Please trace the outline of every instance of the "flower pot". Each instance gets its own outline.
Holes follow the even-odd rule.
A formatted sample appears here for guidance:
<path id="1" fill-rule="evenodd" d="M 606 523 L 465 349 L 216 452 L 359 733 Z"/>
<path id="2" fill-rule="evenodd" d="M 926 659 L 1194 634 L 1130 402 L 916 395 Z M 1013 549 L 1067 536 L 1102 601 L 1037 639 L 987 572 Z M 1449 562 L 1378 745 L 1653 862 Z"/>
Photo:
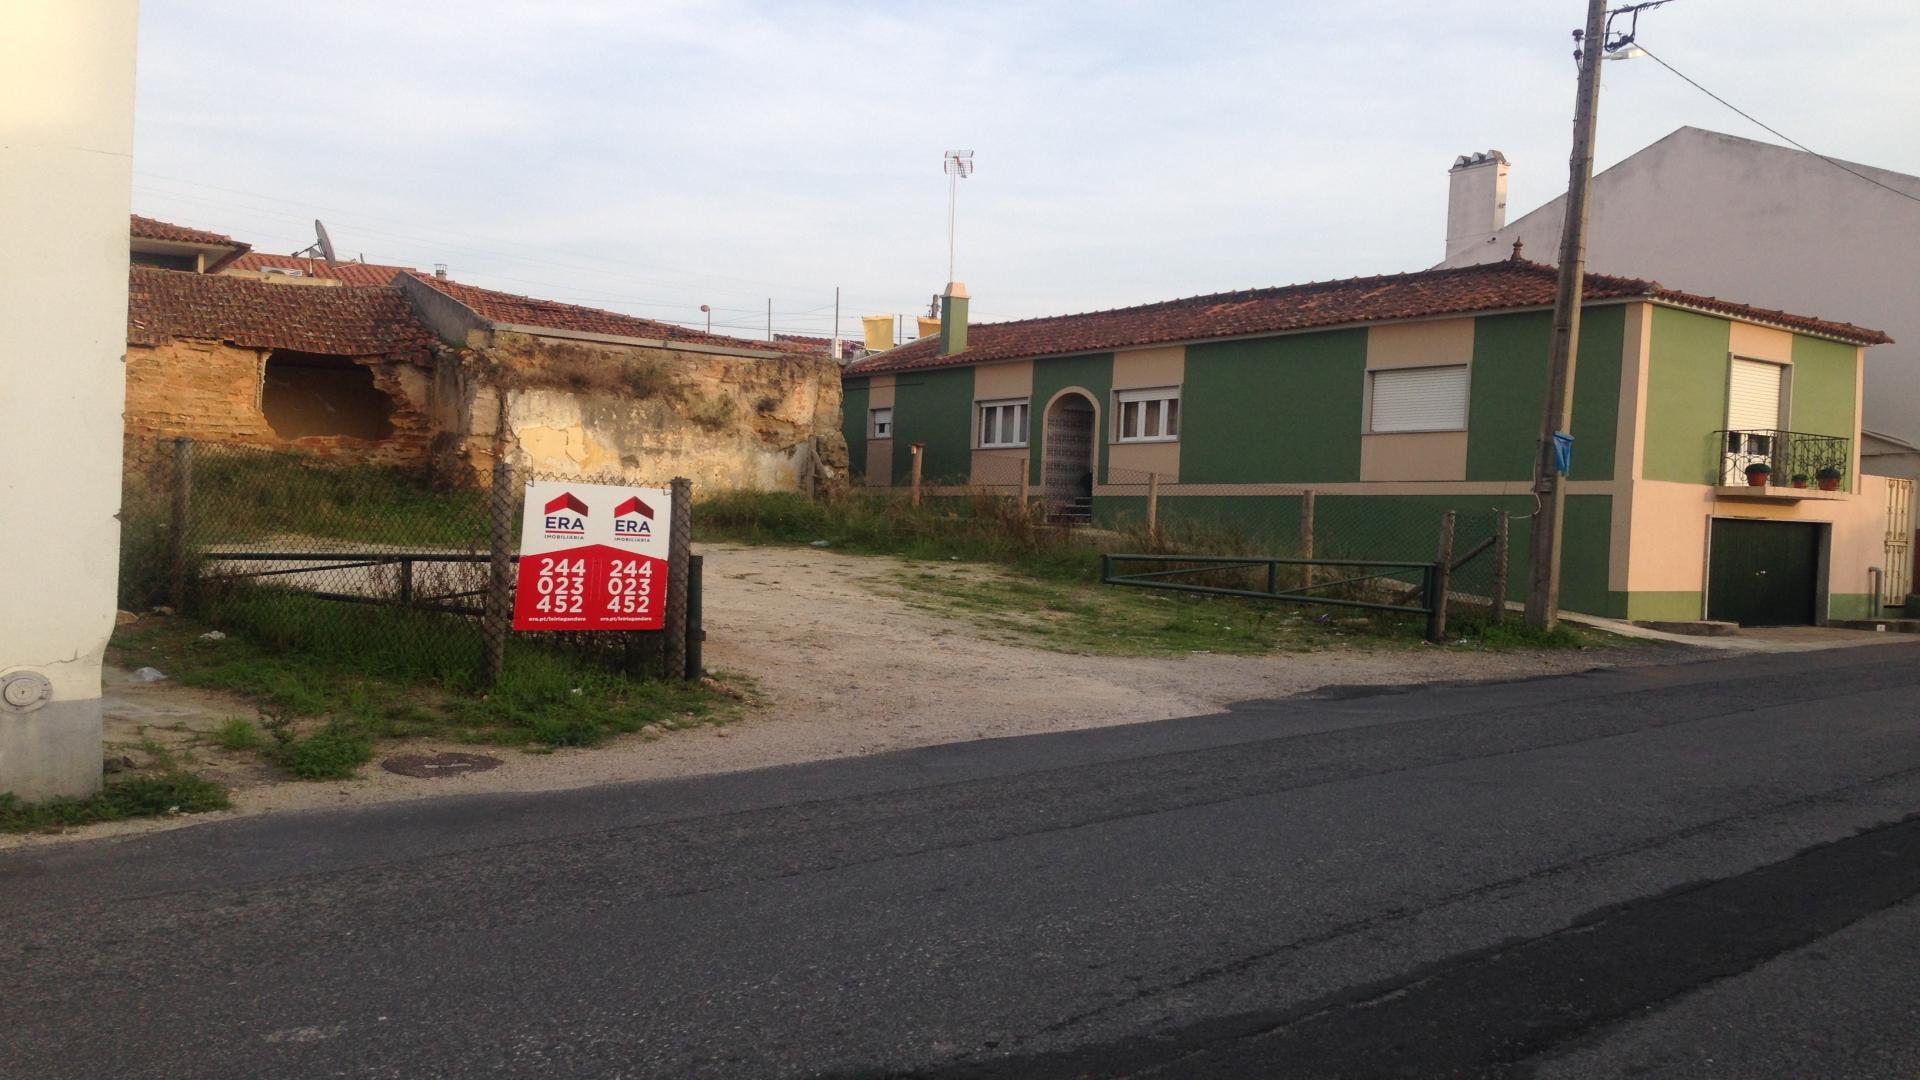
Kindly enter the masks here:
<path id="1" fill-rule="evenodd" d="M 1839 487 L 1840 482 L 1838 478 L 1823 478 L 1818 481 L 1819 489 L 1823 491 L 1837 491 Z"/>
<path id="2" fill-rule="evenodd" d="M 1761 488 L 1766 486 L 1769 478 L 1769 474 L 1762 472 L 1748 473 L 1746 477 L 1749 487 Z"/>
<path id="3" fill-rule="evenodd" d="M 1792 487 L 1799 489 L 1804 489 L 1809 486 L 1807 477 L 1803 476 L 1796 476 L 1792 478 Z"/>

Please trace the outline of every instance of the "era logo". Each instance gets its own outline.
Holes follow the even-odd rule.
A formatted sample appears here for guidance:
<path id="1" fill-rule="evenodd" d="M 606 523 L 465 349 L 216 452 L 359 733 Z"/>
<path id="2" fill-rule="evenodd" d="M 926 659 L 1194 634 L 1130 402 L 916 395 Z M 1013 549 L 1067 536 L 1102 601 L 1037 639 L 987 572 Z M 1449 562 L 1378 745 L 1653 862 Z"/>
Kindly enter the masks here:
<path id="1" fill-rule="evenodd" d="M 614 531 L 616 536 L 635 539 L 651 537 L 651 522 L 654 512 L 650 506 L 635 495 L 615 507 Z"/>
<path id="2" fill-rule="evenodd" d="M 544 526 L 547 533 L 583 534 L 588 508 L 585 503 L 570 493 L 563 493 L 547 503 L 544 508 L 545 515 Z"/>

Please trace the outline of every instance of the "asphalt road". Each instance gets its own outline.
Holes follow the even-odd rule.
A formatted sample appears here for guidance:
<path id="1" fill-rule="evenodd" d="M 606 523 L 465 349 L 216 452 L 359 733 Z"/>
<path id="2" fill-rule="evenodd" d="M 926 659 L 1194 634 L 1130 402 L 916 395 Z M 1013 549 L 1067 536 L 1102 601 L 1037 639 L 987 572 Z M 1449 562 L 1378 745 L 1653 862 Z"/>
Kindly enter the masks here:
<path id="1" fill-rule="evenodd" d="M 942 747 L 845 762 L 532 796 L 488 796 L 262 818 L 0 856 L 0 1077 L 607 1076 L 840 1077 L 1669 1076 L 1916 1077 L 1920 1059 L 1920 643 L 1613 671 L 1490 686 L 1325 694 L 1159 724 Z"/>

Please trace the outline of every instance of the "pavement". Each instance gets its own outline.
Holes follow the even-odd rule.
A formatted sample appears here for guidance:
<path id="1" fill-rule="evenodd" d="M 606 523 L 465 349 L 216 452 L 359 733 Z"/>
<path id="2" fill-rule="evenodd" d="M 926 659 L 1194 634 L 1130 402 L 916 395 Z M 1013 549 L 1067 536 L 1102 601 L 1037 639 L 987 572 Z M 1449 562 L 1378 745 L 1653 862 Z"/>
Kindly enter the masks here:
<path id="1" fill-rule="evenodd" d="M 529 795 L 492 795 L 282 815 L 0 855 L 0 1077 L 677 1076 L 725 1077 L 1774 1076 L 1915 1077 L 1920 1058 L 1920 642 L 1759 655 L 1487 685 L 1340 689 L 1190 719 L 968 743 L 751 772 Z"/>

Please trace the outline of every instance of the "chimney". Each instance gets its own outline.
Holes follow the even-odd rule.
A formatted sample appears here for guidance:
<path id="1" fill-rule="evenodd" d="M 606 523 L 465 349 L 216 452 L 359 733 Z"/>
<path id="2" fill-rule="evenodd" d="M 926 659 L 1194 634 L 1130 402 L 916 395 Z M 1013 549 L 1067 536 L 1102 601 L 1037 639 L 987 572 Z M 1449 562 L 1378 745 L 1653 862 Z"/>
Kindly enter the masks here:
<path id="1" fill-rule="evenodd" d="M 1450 262 L 1464 257 L 1473 257 L 1505 223 L 1509 164 L 1500 151 L 1491 150 L 1458 156 L 1449 172 L 1449 194 L 1445 258 Z"/>
<path id="2" fill-rule="evenodd" d="M 967 317 L 969 298 L 965 285 L 959 282 L 949 282 L 941 299 L 941 310 L 939 330 L 941 355 L 951 355 L 964 351 L 967 347 Z"/>
<path id="3" fill-rule="evenodd" d="M 434 263 L 434 275 L 437 280 L 448 280 L 449 276 L 448 269 L 448 265 L 444 263 Z"/>
<path id="4" fill-rule="evenodd" d="M 863 330 L 863 345 L 868 352 L 883 352 L 894 347 L 895 320 L 893 315 L 862 316 Z"/>

